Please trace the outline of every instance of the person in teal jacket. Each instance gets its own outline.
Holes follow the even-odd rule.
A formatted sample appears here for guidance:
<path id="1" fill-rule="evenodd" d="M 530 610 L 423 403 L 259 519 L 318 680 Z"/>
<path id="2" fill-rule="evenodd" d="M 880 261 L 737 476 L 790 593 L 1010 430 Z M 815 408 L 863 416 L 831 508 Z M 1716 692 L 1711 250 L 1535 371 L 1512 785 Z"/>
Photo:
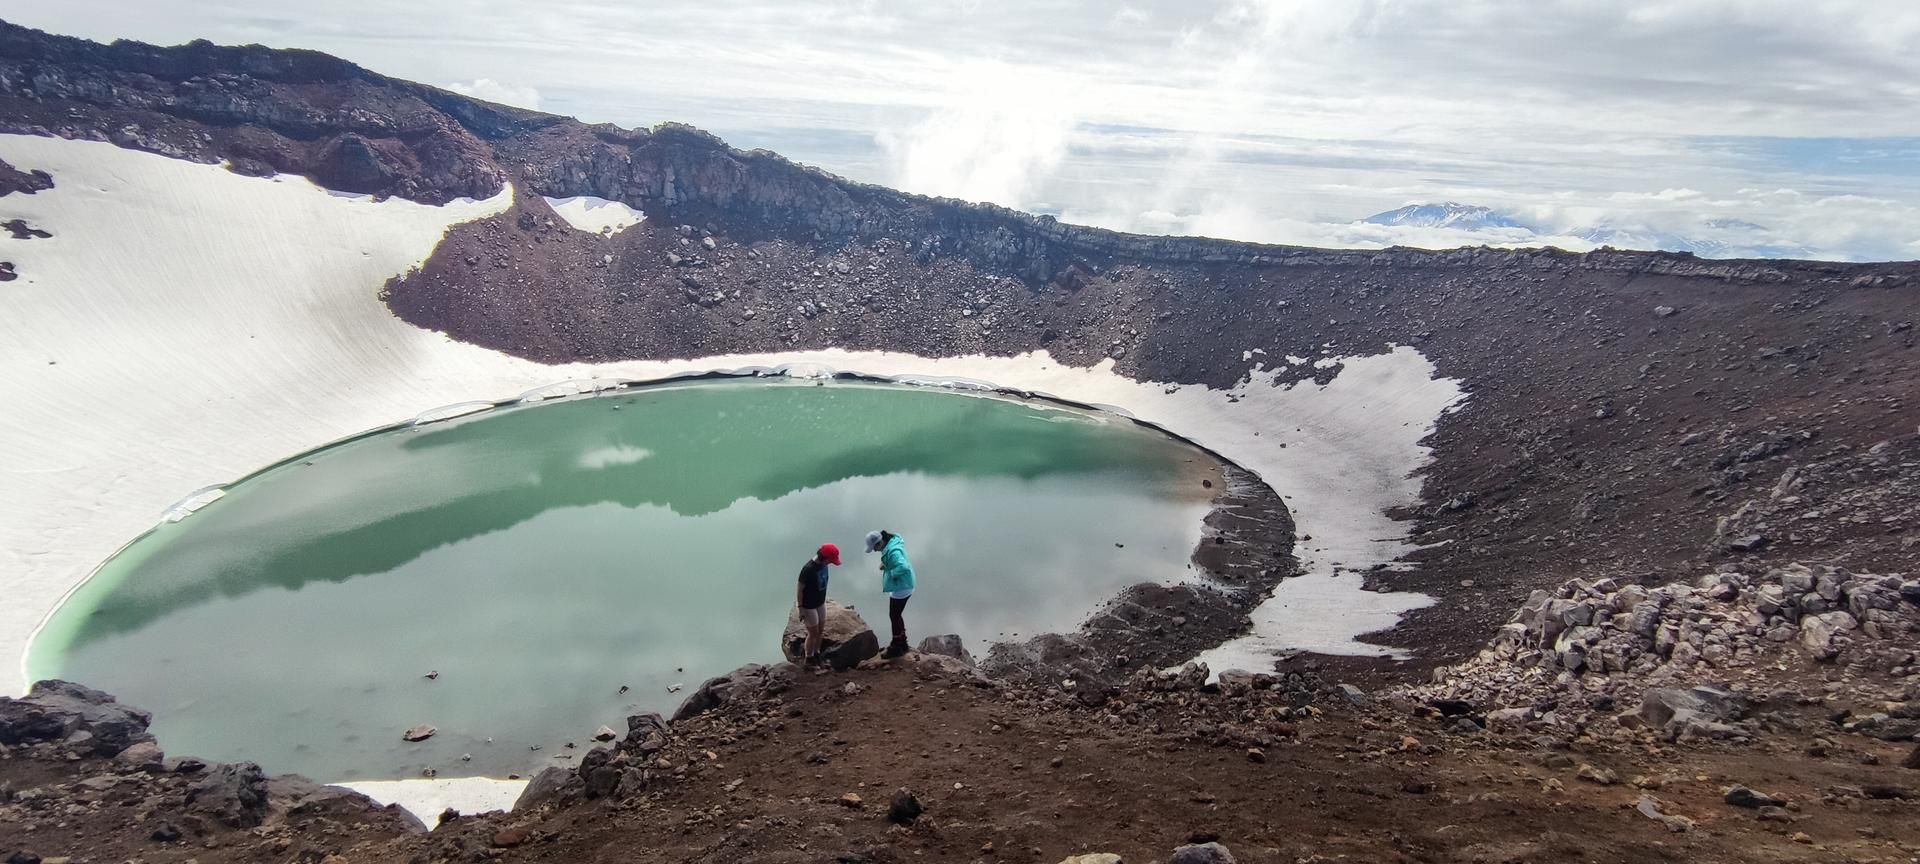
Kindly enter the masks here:
<path id="1" fill-rule="evenodd" d="M 903 615 L 904 609 L 915 588 L 915 572 L 909 560 L 902 538 L 888 531 L 878 530 L 869 533 L 865 538 L 866 552 L 879 552 L 882 577 L 882 591 L 889 596 L 889 616 L 892 632 L 892 639 L 883 656 L 890 659 L 904 655 L 909 650 Z"/>

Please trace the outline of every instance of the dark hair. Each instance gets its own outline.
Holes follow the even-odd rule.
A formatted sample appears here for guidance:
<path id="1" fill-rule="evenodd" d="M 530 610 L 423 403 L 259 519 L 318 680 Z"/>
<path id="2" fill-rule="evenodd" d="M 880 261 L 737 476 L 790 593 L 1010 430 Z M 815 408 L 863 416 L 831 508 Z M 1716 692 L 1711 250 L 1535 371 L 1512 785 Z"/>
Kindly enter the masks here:
<path id="1" fill-rule="evenodd" d="M 881 537 L 881 541 L 883 546 L 896 536 L 893 532 L 883 529 L 880 531 Z"/>

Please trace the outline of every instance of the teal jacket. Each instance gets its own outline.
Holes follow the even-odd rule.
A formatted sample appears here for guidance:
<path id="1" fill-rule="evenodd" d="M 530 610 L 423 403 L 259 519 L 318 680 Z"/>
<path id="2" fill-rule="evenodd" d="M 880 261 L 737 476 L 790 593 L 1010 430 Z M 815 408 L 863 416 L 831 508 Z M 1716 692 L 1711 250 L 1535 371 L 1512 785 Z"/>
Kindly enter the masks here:
<path id="1" fill-rule="evenodd" d="M 915 588 L 915 574 L 901 537 L 893 536 L 887 542 L 881 551 L 882 592 L 889 593 Z"/>

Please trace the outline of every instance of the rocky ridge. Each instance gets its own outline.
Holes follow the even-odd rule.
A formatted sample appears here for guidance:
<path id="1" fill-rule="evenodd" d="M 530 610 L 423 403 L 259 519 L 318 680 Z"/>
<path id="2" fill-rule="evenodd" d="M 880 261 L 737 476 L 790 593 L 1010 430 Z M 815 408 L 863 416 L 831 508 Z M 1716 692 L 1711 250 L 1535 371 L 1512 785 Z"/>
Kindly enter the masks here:
<path id="1" fill-rule="evenodd" d="M 1755 724 L 1786 723 L 1768 710 L 1792 705 L 1825 704 L 1837 697 L 1854 706 L 1831 715 L 1832 725 L 1810 728 L 1815 735 L 1848 732 L 1895 742 L 1914 741 L 1920 727 L 1920 581 L 1893 575 L 1856 574 L 1834 566 L 1793 564 L 1761 570 L 1728 563 L 1688 584 L 1645 585 L 1571 580 L 1555 592 L 1536 591 L 1479 655 L 1462 664 L 1434 669 L 1433 683 L 1405 690 L 1412 699 L 1475 705 L 1476 724 L 1633 740 L 1648 733 L 1669 740 L 1696 737 L 1744 739 L 1754 737 Z"/>

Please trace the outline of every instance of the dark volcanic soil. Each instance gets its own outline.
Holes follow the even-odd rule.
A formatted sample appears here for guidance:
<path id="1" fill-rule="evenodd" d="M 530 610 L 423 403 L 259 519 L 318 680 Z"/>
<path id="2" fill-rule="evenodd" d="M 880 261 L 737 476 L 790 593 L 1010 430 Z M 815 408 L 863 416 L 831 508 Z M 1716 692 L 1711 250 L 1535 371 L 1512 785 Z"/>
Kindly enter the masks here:
<path id="1" fill-rule="evenodd" d="M 1217 838 L 1242 862 L 1650 862 L 1903 861 L 1920 849 L 1910 801 L 1869 795 L 1913 794 L 1915 772 L 1897 767 L 1904 748 L 1867 740 L 1809 755 L 1792 739 L 1683 748 L 1579 742 L 1541 745 L 1526 734 L 1453 734 L 1397 705 L 1296 710 L 1281 689 L 1230 693 L 1128 691 L 1098 710 L 1066 708 L 1018 689 L 985 689 L 920 668 L 911 659 L 870 670 L 802 677 L 786 691 L 675 725 L 667 744 L 611 796 L 451 822 L 429 835 L 405 833 L 391 815 L 342 802 L 288 811 L 278 797 L 259 827 L 241 828 L 200 816 L 180 802 L 193 781 L 19 747 L 0 762 L 0 850 L 83 856 L 74 861 L 225 862 L 256 861 L 805 862 L 1008 861 L 1052 863 L 1079 852 L 1111 852 L 1151 863 L 1190 839 Z M 1724 802 L 1725 788 L 1737 782 L 1790 802 L 1773 822 Z M 926 808 L 909 826 L 888 821 L 889 800 L 904 787 Z M 1634 809 L 1644 795 L 1696 825 L 1678 833 Z M 1616 776 L 1606 785 L 1579 777 L 1588 766 Z M 163 824 L 181 830 L 178 839 L 154 839 Z"/>

